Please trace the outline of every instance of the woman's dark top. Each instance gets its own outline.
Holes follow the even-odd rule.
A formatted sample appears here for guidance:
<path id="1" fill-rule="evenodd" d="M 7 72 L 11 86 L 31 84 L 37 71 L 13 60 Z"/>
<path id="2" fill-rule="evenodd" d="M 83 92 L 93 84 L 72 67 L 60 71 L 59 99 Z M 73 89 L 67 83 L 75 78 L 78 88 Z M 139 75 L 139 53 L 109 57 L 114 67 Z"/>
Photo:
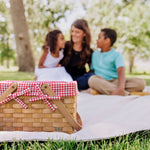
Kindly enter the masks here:
<path id="1" fill-rule="evenodd" d="M 85 66 L 80 68 L 78 67 L 79 65 L 80 60 L 81 62 L 80 53 L 82 52 L 78 52 L 73 49 L 72 50 L 72 55 L 69 62 L 67 66 L 65 67 L 67 72 L 71 75 L 73 79 L 75 79 L 79 76 L 82 76 L 85 72 L 86 74 L 86 71 Z"/>
<path id="2" fill-rule="evenodd" d="M 89 61 L 86 61 L 81 65 L 80 66 L 81 62 L 81 58 L 80 56 L 81 52 L 75 51 L 73 48 L 71 51 L 71 55 L 69 61 L 65 67 L 66 71 L 72 76 L 73 80 L 76 80 L 76 78 L 85 74 L 86 72 L 85 64 L 88 63 L 89 67 L 91 63 L 91 56 L 90 54 L 90 59 L 87 60 Z M 66 54 L 68 49 L 65 49 L 69 46 L 66 46 L 64 50 L 64 60 L 65 58 L 65 52 Z M 90 51 L 92 55 L 93 50 L 91 49 Z M 61 65 L 63 61 L 62 59 L 61 63 Z"/>

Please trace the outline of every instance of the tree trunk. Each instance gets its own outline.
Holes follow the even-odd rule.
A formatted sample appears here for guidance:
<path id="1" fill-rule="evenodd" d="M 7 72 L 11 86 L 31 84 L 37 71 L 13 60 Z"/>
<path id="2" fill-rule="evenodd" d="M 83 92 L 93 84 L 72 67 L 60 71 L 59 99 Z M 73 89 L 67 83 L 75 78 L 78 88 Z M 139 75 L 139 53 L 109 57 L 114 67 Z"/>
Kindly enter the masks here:
<path id="1" fill-rule="evenodd" d="M 17 62 L 19 67 L 19 71 L 29 72 L 33 72 L 34 70 L 34 59 L 32 53 L 29 37 L 28 28 L 24 12 L 24 9 L 23 0 L 10 0 L 10 6 L 11 14 L 14 30 L 16 43 L 17 53 Z"/>
<path id="2" fill-rule="evenodd" d="M 9 58 L 6 59 L 7 68 L 9 69 L 10 68 L 9 65 Z"/>
<path id="3" fill-rule="evenodd" d="M 129 74 L 131 74 L 133 69 L 134 63 L 134 56 L 132 51 L 129 51 Z"/>
<path id="4" fill-rule="evenodd" d="M 5 57 L 7 57 L 6 60 L 6 65 L 7 63 L 6 67 L 9 69 L 9 52 L 7 53 L 8 55 Z M 10 50 L 9 47 L 9 36 L 7 39 L 7 49 Z"/>

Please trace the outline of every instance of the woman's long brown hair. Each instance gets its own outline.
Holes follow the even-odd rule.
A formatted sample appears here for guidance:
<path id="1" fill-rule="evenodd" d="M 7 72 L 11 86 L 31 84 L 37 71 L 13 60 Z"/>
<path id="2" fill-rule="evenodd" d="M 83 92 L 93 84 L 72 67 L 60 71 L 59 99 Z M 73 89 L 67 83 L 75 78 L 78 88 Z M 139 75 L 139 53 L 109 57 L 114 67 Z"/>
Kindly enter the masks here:
<path id="1" fill-rule="evenodd" d="M 79 64 L 79 68 L 84 67 L 85 63 L 89 62 L 91 58 L 91 48 L 90 50 L 91 36 L 90 31 L 87 21 L 83 19 L 79 19 L 77 20 L 71 25 L 81 30 L 85 33 L 85 37 L 83 38 L 82 45 L 82 50 L 80 54 L 81 59 L 81 63 Z M 73 44 L 72 37 L 70 42 L 67 42 L 65 50 L 67 50 L 64 53 L 65 55 L 62 65 L 67 66 L 68 64 L 72 54 Z"/>

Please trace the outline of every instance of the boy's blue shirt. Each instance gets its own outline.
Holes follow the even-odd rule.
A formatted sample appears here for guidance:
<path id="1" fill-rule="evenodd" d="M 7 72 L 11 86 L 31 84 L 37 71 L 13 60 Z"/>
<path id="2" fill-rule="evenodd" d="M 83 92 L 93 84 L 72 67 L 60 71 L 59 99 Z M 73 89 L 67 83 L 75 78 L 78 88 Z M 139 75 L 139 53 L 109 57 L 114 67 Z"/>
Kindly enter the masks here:
<path id="1" fill-rule="evenodd" d="M 95 50 L 97 51 L 93 52 L 92 57 L 91 70 L 93 70 L 95 75 L 97 75 L 107 80 L 117 79 L 118 77 L 117 69 L 120 67 L 124 67 L 125 66 L 124 63 L 123 57 L 120 53 L 115 51 L 116 50 L 112 48 L 110 51 L 101 53 L 101 50 Z"/>

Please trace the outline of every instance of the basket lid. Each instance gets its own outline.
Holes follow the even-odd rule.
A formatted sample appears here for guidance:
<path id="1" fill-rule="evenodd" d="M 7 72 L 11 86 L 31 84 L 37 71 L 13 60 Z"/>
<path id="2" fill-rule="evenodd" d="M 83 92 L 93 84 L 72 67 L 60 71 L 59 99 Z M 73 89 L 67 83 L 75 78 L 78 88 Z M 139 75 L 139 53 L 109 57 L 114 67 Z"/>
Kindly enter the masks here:
<path id="1" fill-rule="evenodd" d="M 5 90 L 13 83 L 17 83 L 17 92 L 20 92 L 28 88 L 33 89 L 29 92 L 24 94 L 23 96 L 37 96 L 39 95 L 38 90 L 36 90 L 37 85 L 40 89 L 43 83 L 47 83 L 55 93 L 58 96 L 63 97 L 72 96 L 76 96 L 78 94 L 77 83 L 76 81 L 68 81 L 70 82 L 62 81 L 16 81 L 6 80 L 4 81 L 0 81 L 0 95 L 2 95 Z"/>

